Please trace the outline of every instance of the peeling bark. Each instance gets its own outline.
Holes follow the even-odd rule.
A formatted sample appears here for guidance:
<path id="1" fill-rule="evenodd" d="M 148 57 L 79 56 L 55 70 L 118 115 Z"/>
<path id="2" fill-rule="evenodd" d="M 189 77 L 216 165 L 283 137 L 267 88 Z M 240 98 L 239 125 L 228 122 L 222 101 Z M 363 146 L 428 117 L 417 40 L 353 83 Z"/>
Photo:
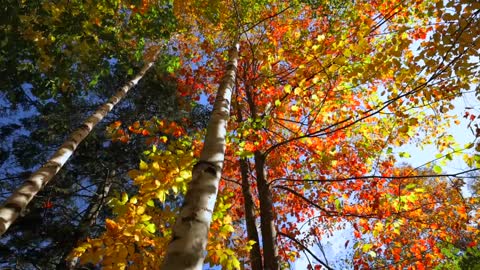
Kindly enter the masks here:
<path id="1" fill-rule="evenodd" d="M 168 247 L 166 257 L 161 269 L 181 270 L 182 269 L 202 269 L 205 255 L 208 238 L 208 233 L 216 200 L 221 173 L 223 166 L 226 144 L 225 140 L 226 136 L 226 128 L 230 113 L 231 96 L 234 85 L 237 67 L 239 46 L 236 44 L 229 50 L 229 62 L 226 68 L 226 72 L 220 84 L 214 106 L 211 118 L 208 125 L 203 149 L 200 156 L 200 160 L 194 167 L 192 173 L 192 179 L 180 213 L 173 228 L 173 237 Z"/>
<path id="2" fill-rule="evenodd" d="M 28 204 L 33 198 L 58 172 L 70 157 L 78 146 L 89 134 L 92 130 L 113 108 L 128 92 L 132 87 L 136 85 L 139 81 L 153 65 L 161 49 L 158 49 L 153 56 L 150 61 L 146 63 L 136 76 L 126 84 L 113 96 L 104 104 L 97 109 L 77 130 L 75 130 L 46 163 L 35 172 L 25 181 L 23 185 L 16 189 L 10 197 L 6 201 L 0 209 L 0 236 L 6 232 L 11 225 L 25 209 Z"/>

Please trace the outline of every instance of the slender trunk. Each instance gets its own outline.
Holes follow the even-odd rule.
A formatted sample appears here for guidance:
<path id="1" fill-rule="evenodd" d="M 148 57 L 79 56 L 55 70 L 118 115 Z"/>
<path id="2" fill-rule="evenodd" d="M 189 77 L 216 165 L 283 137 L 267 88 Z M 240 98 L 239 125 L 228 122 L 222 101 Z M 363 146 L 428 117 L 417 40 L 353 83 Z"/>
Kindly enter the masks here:
<path id="1" fill-rule="evenodd" d="M 95 223 L 98 215 L 101 209 L 104 205 L 115 177 L 115 172 L 112 173 L 108 175 L 103 184 L 98 186 L 96 193 L 87 209 L 85 214 L 82 219 L 78 227 L 77 232 L 73 235 L 72 239 L 68 239 L 68 242 L 63 246 L 64 250 L 64 253 L 61 260 L 57 265 L 56 269 L 59 270 L 70 269 L 74 269 L 77 262 L 79 258 L 74 258 L 67 262 L 68 255 L 78 242 L 84 239 L 88 236 L 89 230 Z"/>
<path id="2" fill-rule="evenodd" d="M 226 72 L 220 84 L 214 106 L 211 118 L 208 125 L 203 149 L 201 153 L 199 162 L 195 165 L 192 171 L 192 179 L 180 213 L 173 228 L 173 237 L 168 247 L 166 257 L 161 269 L 170 269 L 174 270 L 189 269 L 202 269 L 208 238 L 208 233 L 217 195 L 219 183 L 223 166 L 226 144 L 225 139 L 227 122 L 230 115 L 230 109 L 232 89 L 234 85 L 237 67 L 239 46 L 236 44 L 229 50 L 229 62 L 226 68 Z"/>
<path id="3" fill-rule="evenodd" d="M 277 234 L 274 219 L 272 197 L 265 175 L 265 158 L 260 152 L 256 151 L 254 154 L 255 166 L 257 181 L 257 185 L 259 196 L 260 206 L 261 228 L 264 257 L 264 269 L 269 270 L 275 270 L 280 269 L 278 254 L 278 250 L 276 243 Z"/>
<path id="4" fill-rule="evenodd" d="M 257 186 L 259 197 L 262 241 L 264 264 L 264 269 L 269 270 L 275 270 L 280 269 L 278 253 L 278 248 L 276 244 L 277 235 L 274 218 L 272 196 L 265 174 L 265 157 L 260 151 L 255 151 L 254 154 L 255 168 L 257 180 Z M 252 118 L 257 118 L 257 112 L 253 97 L 249 87 L 246 87 L 246 96 Z"/>
<path id="5" fill-rule="evenodd" d="M 30 176 L 6 201 L 0 209 L 0 236 L 6 232 L 7 230 L 37 193 L 51 180 L 71 156 L 77 147 L 91 131 L 113 108 L 146 73 L 153 65 L 160 51 L 158 48 L 151 60 L 147 62 L 137 75 L 125 85 L 113 96 L 104 104 L 97 109 L 77 130 L 75 130 L 46 163 Z"/>
<path id="6" fill-rule="evenodd" d="M 242 182 L 242 192 L 244 199 L 245 213 L 247 233 L 248 239 L 256 242 L 252 247 L 250 251 L 250 262 L 252 270 L 262 270 L 262 259 L 260 250 L 258 232 L 256 227 L 254 205 L 253 197 L 250 190 L 250 186 L 248 180 L 248 165 L 247 160 L 243 159 L 239 159 Z"/>
<path id="7" fill-rule="evenodd" d="M 256 242 L 252 245 L 252 249 L 249 251 L 250 259 L 250 263 L 252 270 L 263 270 L 262 254 L 261 256 L 260 243 L 256 223 L 255 213 L 254 206 L 254 202 L 252 194 L 250 190 L 249 177 L 249 167 L 248 160 L 242 158 L 238 160 L 241 174 L 242 186 L 242 194 L 244 198 L 245 215 L 246 223 L 247 234 L 248 240 L 252 240 Z M 242 114 L 238 103 L 233 103 L 236 105 L 237 117 L 237 122 L 239 123 L 243 122 Z"/>

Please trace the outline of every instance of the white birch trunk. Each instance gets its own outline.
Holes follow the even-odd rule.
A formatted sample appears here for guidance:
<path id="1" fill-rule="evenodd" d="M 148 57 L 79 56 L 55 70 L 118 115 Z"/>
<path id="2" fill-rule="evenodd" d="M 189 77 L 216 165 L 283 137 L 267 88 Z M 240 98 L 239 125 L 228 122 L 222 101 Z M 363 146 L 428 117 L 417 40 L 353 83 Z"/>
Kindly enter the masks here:
<path id="1" fill-rule="evenodd" d="M 168 247 L 166 258 L 161 269 L 172 270 L 193 269 L 198 270 L 202 269 L 207 246 L 209 228 L 211 221 L 216 199 L 223 166 L 226 144 L 225 140 L 227 123 L 230 115 L 230 108 L 232 89 L 234 86 L 237 67 L 239 45 L 235 44 L 229 51 L 229 62 L 226 68 L 226 72 L 220 84 L 214 106 L 211 118 L 208 125 L 204 146 L 202 150 L 199 162 L 194 167 L 192 173 L 192 179 L 180 213 L 173 228 L 173 237 Z"/>
<path id="2" fill-rule="evenodd" d="M 139 81 L 153 65 L 161 49 L 158 46 L 157 50 L 136 76 L 126 84 L 113 96 L 104 104 L 101 106 L 87 119 L 83 123 L 77 130 L 75 130 L 46 163 L 35 172 L 16 190 L 13 193 L 0 208 L 0 236 L 6 232 L 7 230 L 37 193 L 51 180 L 71 156 L 77 147 L 89 134 L 92 130 L 113 108 L 128 92 L 132 87 L 136 85 Z"/>

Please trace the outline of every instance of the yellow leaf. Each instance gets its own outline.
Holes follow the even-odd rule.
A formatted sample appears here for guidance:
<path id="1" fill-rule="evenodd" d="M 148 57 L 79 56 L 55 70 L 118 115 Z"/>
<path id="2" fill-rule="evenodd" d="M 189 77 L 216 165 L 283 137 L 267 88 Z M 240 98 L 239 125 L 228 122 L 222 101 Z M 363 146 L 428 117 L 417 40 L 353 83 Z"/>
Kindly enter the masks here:
<path id="1" fill-rule="evenodd" d="M 138 202 L 137 196 L 136 198 L 135 196 L 130 199 L 130 203 L 135 204 Z"/>
<path id="2" fill-rule="evenodd" d="M 121 205 L 124 205 L 128 200 L 128 194 L 124 192 L 122 194 L 121 201 Z"/>
<path id="3" fill-rule="evenodd" d="M 324 40 L 325 40 L 325 36 L 323 33 L 322 35 L 318 35 L 317 37 L 317 41 L 320 42 Z"/>
<path id="4" fill-rule="evenodd" d="M 148 164 L 142 160 L 140 162 L 140 170 L 148 170 Z"/>
<path id="5" fill-rule="evenodd" d="M 296 112 L 300 109 L 299 108 L 297 105 L 293 105 L 291 108 L 291 111 Z"/>
<path id="6" fill-rule="evenodd" d="M 141 206 L 138 206 L 137 211 L 136 211 L 138 215 L 142 215 L 145 211 L 145 207 Z"/>
<path id="7" fill-rule="evenodd" d="M 287 94 L 291 93 L 291 85 L 288 84 L 284 86 L 284 90 Z"/>
<path id="8" fill-rule="evenodd" d="M 297 95 L 299 95 L 301 93 L 302 89 L 300 87 L 296 87 L 294 90 L 294 94 Z"/>
<path id="9" fill-rule="evenodd" d="M 189 171 L 184 170 L 180 172 L 180 177 L 185 178 L 183 179 L 187 179 L 191 178 L 191 171 L 187 170 Z"/>
<path id="10" fill-rule="evenodd" d="M 156 172 L 158 172 L 160 169 L 160 167 L 157 161 L 154 162 L 150 165 L 152 165 L 152 169 Z"/>
<path id="11" fill-rule="evenodd" d="M 344 56 L 348 58 L 349 57 L 351 56 L 351 50 L 350 49 L 346 49 L 346 51 L 345 49 L 343 53 L 344 55 Z"/>
<path id="12" fill-rule="evenodd" d="M 231 258 L 232 262 L 232 265 L 234 269 L 240 269 L 240 264 L 239 260 L 235 257 L 233 257 Z"/>
<path id="13" fill-rule="evenodd" d="M 165 201 L 166 197 L 165 191 L 162 190 L 157 192 L 157 197 L 159 200 L 159 201 L 163 203 Z"/>

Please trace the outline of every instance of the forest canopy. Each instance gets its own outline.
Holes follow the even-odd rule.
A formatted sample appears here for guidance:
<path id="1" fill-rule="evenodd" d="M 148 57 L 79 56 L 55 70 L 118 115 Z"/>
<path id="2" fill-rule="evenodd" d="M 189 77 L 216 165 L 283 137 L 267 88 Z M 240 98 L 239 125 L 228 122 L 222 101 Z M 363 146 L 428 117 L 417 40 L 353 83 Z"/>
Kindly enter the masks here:
<path id="1" fill-rule="evenodd" d="M 479 203 L 480 134 L 479 119 L 480 2 L 469 0 L 377 0 L 373 1 L 321 0 L 317 1 L 235 0 L 231 1 L 91 0 L 22 1 L 9 0 L 0 8 L 0 197 L 0 269 L 463 269 L 474 269 L 480 264 Z"/>

